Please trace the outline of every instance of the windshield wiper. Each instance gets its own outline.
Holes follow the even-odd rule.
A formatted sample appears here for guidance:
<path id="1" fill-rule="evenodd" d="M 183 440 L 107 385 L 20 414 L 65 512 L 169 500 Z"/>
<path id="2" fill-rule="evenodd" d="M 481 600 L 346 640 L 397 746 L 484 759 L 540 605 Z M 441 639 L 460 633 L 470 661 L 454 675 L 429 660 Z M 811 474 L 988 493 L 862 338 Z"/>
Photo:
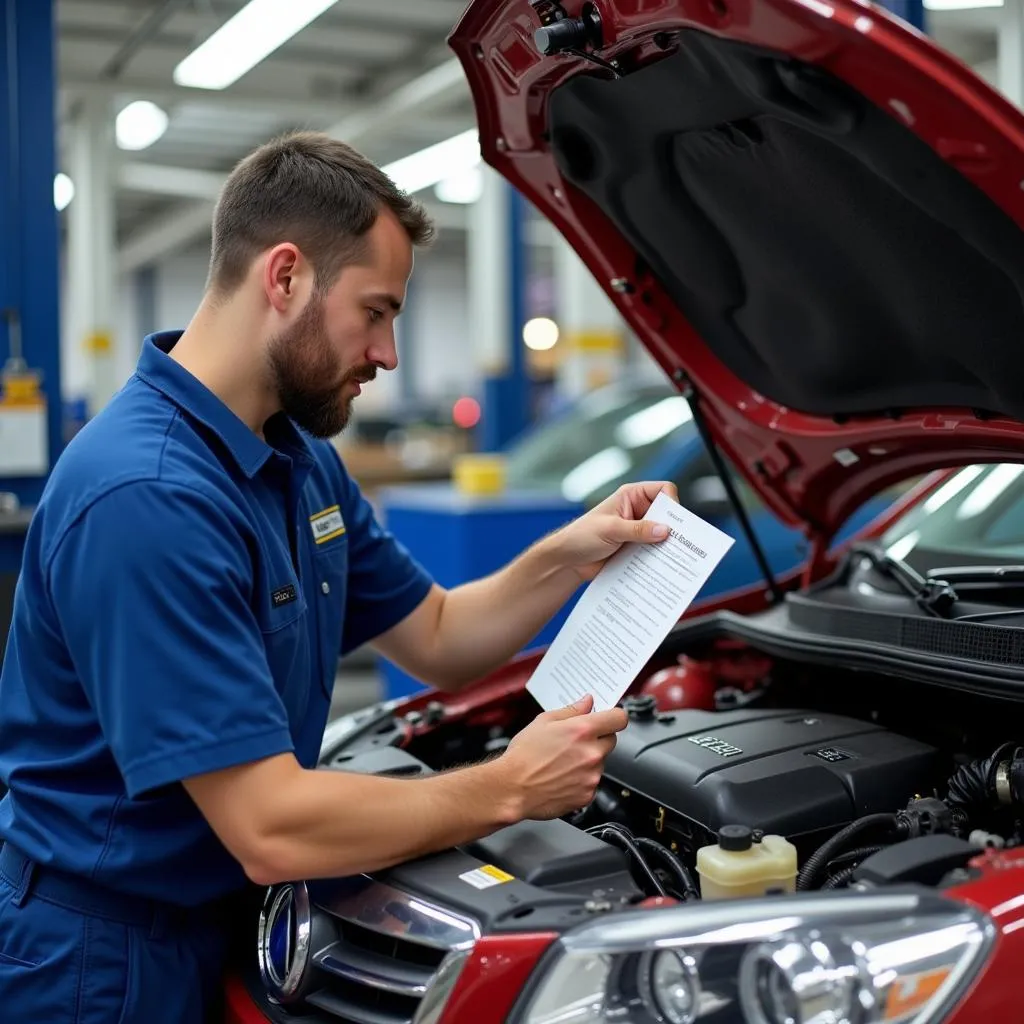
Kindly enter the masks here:
<path id="1" fill-rule="evenodd" d="M 910 565 L 871 545 L 858 545 L 851 548 L 851 553 L 868 558 L 873 567 L 896 582 L 923 610 L 936 617 L 947 617 L 959 598 L 956 590 L 947 578 L 938 578 L 931 574 L 927 578 L 922 576 Z"/>
<path id="2" fill-rule="evenodd" d="M 972 589 L 995 590 L 1024 588 L 1024 565 L 961 565 L 931 569 L 928 573 L 928 578 L 939 577 L 964 589 Z"/>

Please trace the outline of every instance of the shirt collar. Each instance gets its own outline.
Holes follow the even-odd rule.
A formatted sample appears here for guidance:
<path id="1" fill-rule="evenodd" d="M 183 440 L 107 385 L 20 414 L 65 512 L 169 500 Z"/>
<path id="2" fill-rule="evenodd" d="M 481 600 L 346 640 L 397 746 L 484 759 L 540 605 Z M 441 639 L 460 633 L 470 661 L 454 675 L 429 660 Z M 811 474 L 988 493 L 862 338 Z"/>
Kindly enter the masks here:
<path id="1" fill-rule="evenodd" d="M 302 435 L 288 417 L 280 415 L 268 422 L 266 431 L 273 439 L 273 445 L 262 439 L 218 397 L 168 354 L 183 332 L 178 330 L 150 334 L 144 340 L 137 368 L 138 376 L 216 434 L 225 445 L 240 468 L 248 477 L 253 478 L 272 457 L 281 457 L 304 464 L 312 464 L 312 456 L 308 445 Z"/>

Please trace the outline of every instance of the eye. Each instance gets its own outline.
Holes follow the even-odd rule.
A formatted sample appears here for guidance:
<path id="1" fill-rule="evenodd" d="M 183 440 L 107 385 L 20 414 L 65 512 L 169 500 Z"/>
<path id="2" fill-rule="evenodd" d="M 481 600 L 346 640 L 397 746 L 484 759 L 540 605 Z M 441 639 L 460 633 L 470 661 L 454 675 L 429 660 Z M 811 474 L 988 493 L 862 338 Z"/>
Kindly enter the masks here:
<path id="1" fill-rule="evenodd" d="M 384 315 L 383 311 L 375 308 L 370 308 L 368 312 L 370 321 L 372 323 L 376 323 L 383 319 Z"/>

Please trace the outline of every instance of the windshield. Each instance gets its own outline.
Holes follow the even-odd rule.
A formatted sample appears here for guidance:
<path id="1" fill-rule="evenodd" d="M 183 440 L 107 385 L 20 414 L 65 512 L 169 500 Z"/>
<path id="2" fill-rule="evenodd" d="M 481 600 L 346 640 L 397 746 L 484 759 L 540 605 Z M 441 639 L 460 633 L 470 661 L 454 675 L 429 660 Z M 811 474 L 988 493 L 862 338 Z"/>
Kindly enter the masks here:
<path id="1" fill-rule="evenodd" d="M 528 434 L 507 452 L 507 479 L 511 487 L 557 492 L 569 500 L 591 504 L 612 493 L 619 485 L 635 478 L 637 472 L 657 456 L 660 450 L 697 436 L 688 402 L 681 395 L 663 387 L 637 388 L 612 387 L 588 394 L 566 414 Z"/>
<path id="2" fill-rule="evenodd" d="M 905 560 L 922 574 L 936 567 L 956 565 L 1024 565 L 1024 465 L 1013 464 L 969 465 L 959 471 L 922 503 L 908 512 L 882 538 L 882 545 L 891 556 Z"/>

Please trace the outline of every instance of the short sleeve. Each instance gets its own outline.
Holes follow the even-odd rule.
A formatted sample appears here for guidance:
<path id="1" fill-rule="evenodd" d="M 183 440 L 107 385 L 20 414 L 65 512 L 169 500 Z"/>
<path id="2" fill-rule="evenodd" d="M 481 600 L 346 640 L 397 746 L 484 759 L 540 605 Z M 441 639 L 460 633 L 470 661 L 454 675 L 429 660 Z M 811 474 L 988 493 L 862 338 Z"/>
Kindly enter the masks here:
<path id="1" fill-rule="evenodd" d="M 343 511 L 347 529 L 349 552 L 348 588 L 341 651 L 343 655 L 371 641 L 403 620 L 425 599 L 433 585 L 433 579 L 403 545 L 379 523 L 370 504 L 339 462 L 339 466 L 343 479 Z"/>
<path id="2" fill-rule="evenodd" d="M 189 777 L 293 750 L 285 708 L 275 688 L 250 598 L 254 584 L 244 520 L 223 502 L 189 487 L 152 481 L 127 484 L 95 502 L 63 538 L 49 565 L 50 595 L 77 672 L 131 797 Z"/>

